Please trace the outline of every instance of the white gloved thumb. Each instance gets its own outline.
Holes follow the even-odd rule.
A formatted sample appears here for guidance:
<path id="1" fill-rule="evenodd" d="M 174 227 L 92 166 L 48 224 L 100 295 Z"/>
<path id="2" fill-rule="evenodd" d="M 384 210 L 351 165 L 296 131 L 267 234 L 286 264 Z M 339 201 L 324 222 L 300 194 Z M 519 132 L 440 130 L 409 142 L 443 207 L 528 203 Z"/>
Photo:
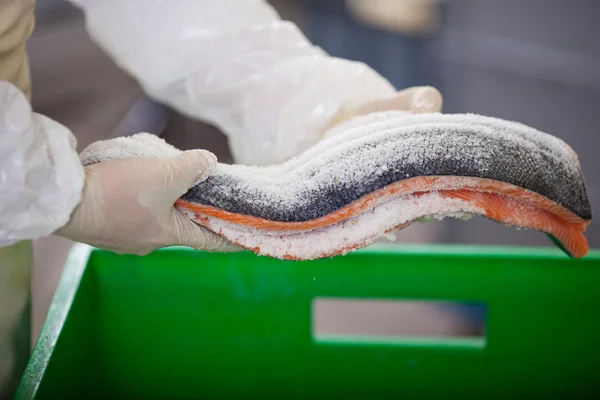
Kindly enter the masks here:
<path id="1" fill-rule="evenodd" d="M 154 159 L 137 159 L 138 163 L 146 165 L 146 173 L 143 179 L 148 182 L 142 185 L 139 195 L 139 204 L 144 207 L 159 212 L 159 219 L 168 224 L 170 214 L 175 211 L 172 207 L 176 200 L 197 183 L 203 181 L 213 172 L 217 162 L 216 155 L 204 150 L 189 150 L 181 153 L 175 157 Z M 164 229 L 170 229 L 166 225 Z"/>
<path id="2" fill-rule="evenodd" d="M 175 229 L 176 240 L 178 244 L 199 249 L 208 249 L 216 251 L 240 250 L 222 238 L 198 226 L 182 213 L 172 207 L 174 202 L 196 184 L 203 181 L 213 173 L 217 163 L 216 155 L 204 150 L 191 150 L 169 159 L 162 159 L 164 169 L 167 173 L 166 192 L 169 196 L 163 209 L 168 209 L 170 213 L 170 227 Z"/>
<path id="3" fill-rule="evenodd" d="M 203 181 L 213 173 L 217 163 L 217 157 L 212 153 L 205 150 L 188 150 L 173 158 L 161 159 L 162 164 L 159 168 L 165 169 L 165 188 L 173 194 L 173 203 L 193 186 L 198 183 Z"/>

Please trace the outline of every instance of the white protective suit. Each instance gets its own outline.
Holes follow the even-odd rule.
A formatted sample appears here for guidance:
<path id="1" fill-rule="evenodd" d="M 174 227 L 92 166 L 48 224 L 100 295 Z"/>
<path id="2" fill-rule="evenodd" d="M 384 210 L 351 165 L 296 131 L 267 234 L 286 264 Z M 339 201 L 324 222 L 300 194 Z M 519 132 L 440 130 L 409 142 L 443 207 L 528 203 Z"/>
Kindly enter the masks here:
<path id="1" fill-rule="evenodd" d="M 263 0 L 178 0 L 174 1 L 120 0 L 77 0 L 85 12 L 87 28 L 92 38 L 125 70 L 135 77 L 149 95 L 191 117 L 215 124 L 227 135 L 236 162 L 260 165 L 278 163 L 298 154 L 318 141 L 333 117 L 344 108 L 391 96 L 397 93 L 389 82 L 365 64 L 331 57 L 309 42 L 294 24 L 280 20 L 275 11 Z M 32 114 L 26 100 L 4 83 L 0 88 L 0 167 L 3 190 L 0 194 L 0 246 L 50 234 L 65 223 L 78 201 L 83 183 L 83 170 L 78 163 L 71 134 L 66 128 L 41 115 Z"/>
<path id="2" fill-rule="evenodd" d="M 365 105 L 368 112 L 379 101 L 389 101 L 397 92 L 388 81 L 363 63 L 333 58 L 309 42 L 294 24 L 282 20 L 264 0 L 71 0 L 84 10 L 87 30 L 92 38 L 122 68 L 136 78 L 149 96 L 187 115 L 216 125 L 227 135 L 236 162 L 259 165 L 278 163 L 297 155 L 319 140 L 328 126 Z M 66 224 L 80 199 L 85 176 L 75 150 L 75 141 L 68 129 L 44 116 L 33 113 L 25 96 L 7 82 L 0 82 L 0 247 L 49 235 Z M 20 317 L 24 302 L 2 298 L 0 306 L 1 330 L 9 329 Z M 0 392 L 6 373 L 1 364 L 15 355 L 1 353 L 7 350 L 6 336 L 0 331 Z M 6 255 L 0 266 L 11 264 Z M 12 296 L 24 298 L 22 292 Z"/>

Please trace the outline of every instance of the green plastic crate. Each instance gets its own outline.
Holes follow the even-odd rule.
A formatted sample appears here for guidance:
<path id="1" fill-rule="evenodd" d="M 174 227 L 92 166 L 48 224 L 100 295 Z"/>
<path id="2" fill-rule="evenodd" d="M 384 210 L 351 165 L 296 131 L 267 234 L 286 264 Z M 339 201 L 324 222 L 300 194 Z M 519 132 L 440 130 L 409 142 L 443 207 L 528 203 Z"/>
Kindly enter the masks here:
<path id="1" fill-rule="evenodd" d="M 593 251 L 582 260 L 570 260 L 558 249 L 439 246 L 420 246 L 373 248 L 334 258 L 308 262 L 280 261 L 247 253 L 213 254 L 177 248 L 158 251 L 146 257 L 123 256 L 79 245 L 72 251 L 43 328 L 17 394 L 16 399 L 101 398 L 219 399 L 224 398 L 362 398 L 366 399 L 465 398 L 582 398 L 600 394 L 600 251 Z M 311 302 L 318 297 L 331 298 L 441 300 L 486 303 L 485 339 L 449 341 L 445 338 L 400 339 L 388 340 L 331 337 L 317 341 L 311 333 Z"/>

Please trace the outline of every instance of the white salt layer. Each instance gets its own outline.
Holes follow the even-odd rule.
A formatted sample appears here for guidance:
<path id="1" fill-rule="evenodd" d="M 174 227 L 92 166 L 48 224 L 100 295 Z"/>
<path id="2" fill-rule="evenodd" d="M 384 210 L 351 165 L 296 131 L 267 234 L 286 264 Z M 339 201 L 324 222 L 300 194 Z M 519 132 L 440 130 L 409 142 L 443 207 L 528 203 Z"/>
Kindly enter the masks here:
<path id="1" fill-rule="evenodd" d="M 301 260 L 310 260 L 336 254 L 342 249 L 341 255 L 355 249 L 365 247 L 375 243 L 391 231 L 426 216 L 451 216 L 464 213 L 484 215 L 485 211 L 471 202 L 445 197 L 435 191 L 421 196 L 408 195 L 393 199 L 376 207 L 372 210 L 335 224 L 308 232 L 283 232 L 258 229 L 232 223 L 209 217 L 207 227 L 227 239 L 247 249 L 251 249 L 258 254 L 278 258 L 289 258 Z M 196 218 L 193 212 L 183 210 L 192 221 Z"/>

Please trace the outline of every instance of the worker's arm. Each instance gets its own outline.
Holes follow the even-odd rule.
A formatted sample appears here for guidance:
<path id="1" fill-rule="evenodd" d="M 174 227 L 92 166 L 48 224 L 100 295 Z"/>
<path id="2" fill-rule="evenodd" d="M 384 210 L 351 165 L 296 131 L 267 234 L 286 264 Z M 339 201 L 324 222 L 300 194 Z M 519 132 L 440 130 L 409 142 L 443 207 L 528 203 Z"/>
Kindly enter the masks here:
<path id="1" fill-rule="evenodd" d="M 435 89 L 427 88 L 398 93 L 389 82 L 365 64 L 332 57 L 309 42 L 294 24 L 282 20 L 267 2 L 262 0 L 182 0 L 160 1 L 134 0 L 71 0 L 83 7 L 89 34 L 121 67 L 135 77 L 150 96 L 190 116 L 217 125 L 228 137 L 236 162 L 251 164 L 269 164 L 282 162 L 302 152 L 322 138 L 323 131 L 332 124 L 357 113 L 396 107 L 419 111 L 440 111 L 441 97 Z"/>
<path id="2" fill-rule="evenodd" d="M 68 129 L 46 117 L 32 112 L 30 104 L 23 93 L 16 87 L 6 81 L 0 81 L 0 247 L 24 240 L 37 238 L 49 235 L 67 222 L 71 213 L 80 200 L 84 177 L 84 173 L 75 150 L 75 140 Z"/>
<path id="3" fill-rule="evenodd" d="M 5 0 L 0 2 L 0 246 L 48 235 L 67 222 L 71 212 L 79 200 L 83 182 L 83 170 L 74 151 L 75 140 L 67 129 L 43 116 L 32 113 L 28 100 L 31 90 L 27 60 L 26 45 L 34 26 L 34 0 Z"/>

